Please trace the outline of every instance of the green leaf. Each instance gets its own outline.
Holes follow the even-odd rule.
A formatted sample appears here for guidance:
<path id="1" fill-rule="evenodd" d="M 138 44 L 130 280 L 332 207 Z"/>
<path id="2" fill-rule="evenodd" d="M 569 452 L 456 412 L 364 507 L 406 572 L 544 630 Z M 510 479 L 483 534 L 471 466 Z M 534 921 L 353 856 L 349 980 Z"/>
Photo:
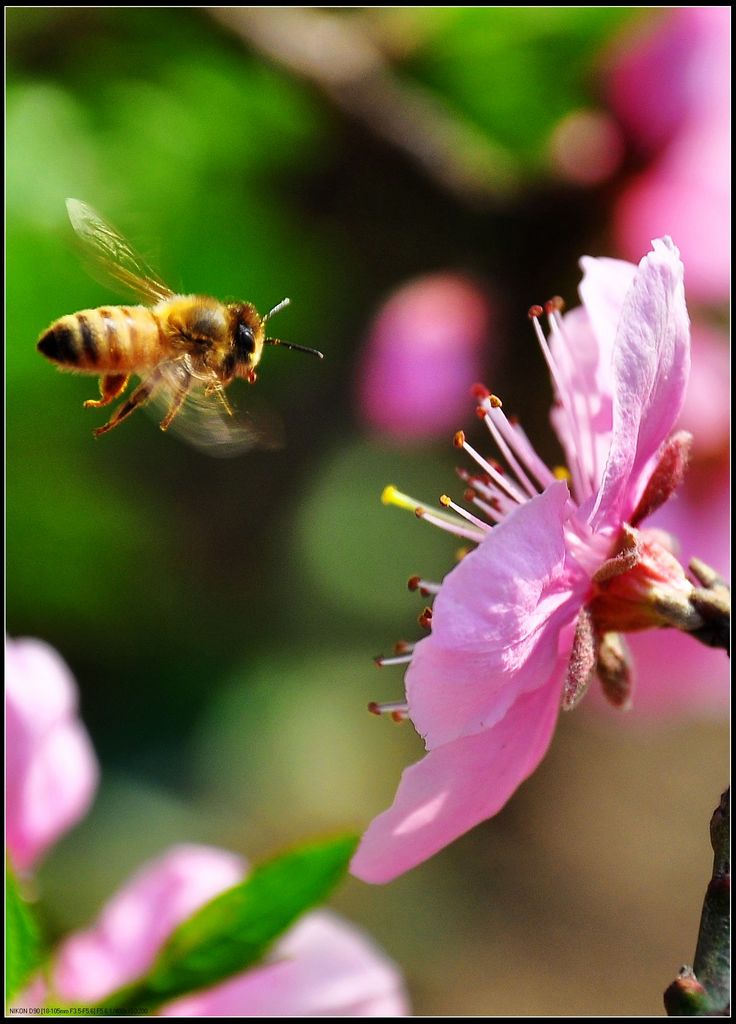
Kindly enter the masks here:
<path id="1" fill-rule="evenodd" d="M 20 992 L 33 972 L 39 965 L 41 958 L 40 930 L 28 904 L 21 895 L 17 881 L 12 870 L 8 864 L 6 872 L 6 988 L 8 1003 Z"/>
<path id="2" fill-rule="evenodd" d="M 148 974 L 137 983 L 109 997 L 101 1006 L 144 1006 L 150 1010 L 183 994 L 210 986 L 257 963 L 273 943 L 304 911 L 323 901 L 344 874 L 357 842 L 354 836 L 308 844 L 259 865 L 244 882 L 217 896 L 176 929 L 166 943 Z"/>

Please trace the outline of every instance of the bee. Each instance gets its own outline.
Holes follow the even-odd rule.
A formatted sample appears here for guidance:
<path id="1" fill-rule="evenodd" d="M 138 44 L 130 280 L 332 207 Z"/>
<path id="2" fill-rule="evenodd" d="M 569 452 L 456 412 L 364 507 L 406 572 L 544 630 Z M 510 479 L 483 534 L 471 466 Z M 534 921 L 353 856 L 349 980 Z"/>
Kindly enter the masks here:
<path id="1" fill-rule="evenodd" d="M 324 358 L 319 351 L 266 336 L 267 321 L 290 303 L 285 298 L 262 317 L 250 302 L 225 303 L 209 296 L 176 294 L 158 276 L 128 241 L 86 203 L 70 198 L 66 202 L 69 219 L 86 252 L 108 279 L 123 287 L 147 304 L 103 306 L 63 316 L 50 325 L 37 342 L 37 349 L 62 370 L 99 375 L 100 398 L 84 401 L 85 408 L 103 408 L 122 397 L 133 374 L 141 380 L 127 398 L 118 405 L 106 423 L 92 432 L 96 438 L 110 432 L 151 399 L 165 411 L 159 425 L 165 432 L 175 420 L 188 440 L 201 447 L 219 447 L 224 455 L 270 441 L 267 433 L 253 422 L 235 418 L 225 391 L 236 377 L 253 384 L 265 345 L 280 346 Z"/>

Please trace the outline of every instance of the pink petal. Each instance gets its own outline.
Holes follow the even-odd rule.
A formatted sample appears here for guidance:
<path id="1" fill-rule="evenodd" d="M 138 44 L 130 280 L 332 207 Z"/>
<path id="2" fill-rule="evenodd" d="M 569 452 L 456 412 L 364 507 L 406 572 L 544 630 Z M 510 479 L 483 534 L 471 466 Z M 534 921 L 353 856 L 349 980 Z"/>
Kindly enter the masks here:
<path id="1" fill-rule="evenodd" d="M 586 256 L 579 261 L 584 274 L 578 289 L 584 306 L 570 310 L 562 319 L 563 338 L 557 330 L 550 333 L 550 347 L 562 371 L 566 385 L 564 395 L 560 395 L 551 412 L 551 420 L 565 451 L 568 466 L 581 465 L 584 470 L 584 480 L 598 488 L 610 446 L 614 387 L 613 352 L 617 325 L 620 319 L 625 298 L 635 276 L 636 268 L 633 264 L 605 257 L 595 258 Z M 573 429 L 567 409 L 573 409 L 577 423 L 583 425 L 580 431 Z M 582 502 L 592 495 L 584 490 L 576 496 Z"/>
<path id="2" fill-rule="evenodd" d="M 592 520 L 594 529 L 626 519 L 636 505 L 646 483 L 646 474 L 660 447 L 673 428 L 683 403 L 689 369 L 689 324 L 683 288 L 683 268 L 677 250 L 669 238 L 654 241 L 652 252 L 642 260 L 632 286 L 627 294 L 618 327 L 614 351 L 614 421 L 611 447 Z"/>
<path id="3" fill-rule="evenodd" d="M 606 257 L 596 258 L 585 256 L 580 261 L 583 276 L 578 290 L 592 328 L 597 348 L 596 386 L 602 394 L 613 395 L 614 389 L 613 353 L 616 334 L 627 294 L 634 280 L 637 268 L 633 263 Z"/>
<path id="4" fill-rule="evenodd" d="M 508 516 L 490 532 L 477 549 L 466 556 L 446 577 L 434 602 L 431 635 L 418 644 L 406 678 L 410 717 L 431 749 L 463 735 L 484 730 L 501 718 L 522 692 L 544 684 L 557 659 L 559 630 L 579 612 L 581 579 L 575 591 L 567 565 L 563 525 L 567 515 L 568 488 L 564 482 L 556 482 Z"/>
<path id="5" fill-rule="evenodd" d="M 31 733 L 36 737 L 42 736 L 51 728 L 74 715 L 77 709 L 77 686 L 71 671 L 55 649 L 43 641 L 32 638 L 6 639 L 6 684 L 13 707 L 24 722 L 26 734 Z"/>
<path id="6" fill-rule="evenodd" d="M 86 813 L 98 782 L 98 765 L 87 733 L 76 714 L 77 698 L 75 682 L 67 666 L 55 650 L 41 641 L 32 639 L 8 640 L 6 644 L 6 839 L 15 867 L 21 870 L 30 868 L 50 845 Z"/>
<path id="7" fill-rule="evenodd" d="M 176 926 L 216 895 L 241 881 L 246 871 L 245 861 L 233 854 L 207 846 L 182 845 L 171 849 L 168 853 L 144 867 L 105 906 L 96 924 L 86 931 L 77 933 L 61 944 L 54 971 L 54 986 L 59 996 L 67 1000 L 92 1003 L 135 979 L 149 968 L 162 945 Z"/>
<path id="8" fill-rule="evenodd" d="M 567 386 L 567 397 L 579 423 L 588 423 L 590 428 L 586 430 L 585 443 L 581 446 L 566 411 L 558 401 L 550 411 L 550 419 L 566 454 L 566 465 L 573 465 L 578 461 L 582 464 L 590 481 L 599 482 L 610 445 L 613 407 L 612 390 L 613 384 L 611 367 L 613 334 L 603 346 L 594 332 L 589 311 L 582 306 L 574 308 L 563 316 L 564 344 L 558 332 L 551 332 L 549 340 L 554 358 L 564 370 Z M 586 276 L 590 276 L 590 265 L 606 264 L 604 260 L 585 258 Z M 598 305 L 598 311 L 609 309 L 609 304 L 602 300 Z M 609 324 L 600 316 L 599 332 Z M 620 315 L 620 307 L 615 315 Z"/>
<path id="9" fill-rule="evenodd" d="M 398 968 L 357 928 L 326 911 L 317 911 L 309 914 L 294 926 L 277 945 L 268 964 L 258 966 L 207 991 L 175 1001 L 161 1011 L 162 1015 L 190 1016 L 404 1016 L 411 1012 Z"/>
<path id="10" fill-rule="evenodd" d="M 404 286 L 394 293 L 381 310 L 370 333 L 359 370 L 358 397 L 364 420 L 371 426 L 400 439 L 440 436 L 455 428 L 466 407 L 468 387 L 481 375 L 482 347 L 488 335 L 490 312 L 487 300 L 470 280 L 451 273 L 441 273 L 422 277 Z"/>
<path id="11" fill-rule="evenodd" d="M 374 820 L 365 834 L 352 862 L 351 873 L 368 882 L 385 883 L 422 862 L 474 826 L 497 813 L 517 788 L 535 769 L 547 751 L 553 733 L 560 701 L 564 660 L 547 680 L 534 691 L 521 695 L 502 719 L 486 731 L 463 737 L 438 748 L 404 771 L 393 806 Z"/>

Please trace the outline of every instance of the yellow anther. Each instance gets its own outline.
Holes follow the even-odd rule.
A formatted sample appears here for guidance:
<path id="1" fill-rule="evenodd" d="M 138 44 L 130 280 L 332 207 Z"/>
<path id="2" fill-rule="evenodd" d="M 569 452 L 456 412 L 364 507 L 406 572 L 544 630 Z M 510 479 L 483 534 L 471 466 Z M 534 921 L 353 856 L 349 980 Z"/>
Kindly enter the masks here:
<path id="1" fill-rule="evenodd" d="M 407 510 L 414 511 L 422 507 L 421 503 L 407 495 L 401 492 L 393 485 L 389 485 L 384 488 L 381 497 L 382 503 L 386 505 L 393 505 Z"/>
<path id="2" fill-rule="evenodd" d="M 570 472 L 566 467 L 562 466 L 555 466 L 553 469 L 553 474 L 555 479 L 569 482 L 571 480 L 571 476 Z"/>

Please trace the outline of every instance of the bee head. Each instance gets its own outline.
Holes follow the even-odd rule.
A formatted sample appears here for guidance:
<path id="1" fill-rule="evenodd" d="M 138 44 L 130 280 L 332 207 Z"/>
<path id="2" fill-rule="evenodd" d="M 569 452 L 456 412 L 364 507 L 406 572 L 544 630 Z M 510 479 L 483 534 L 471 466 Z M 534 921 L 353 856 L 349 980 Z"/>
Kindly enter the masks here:
<path id="1" fill-rule="evenodd" d="M 265 322 L 250 303 L 242 303 L 231 307 L 233 318 L 233 353 L 235 358 L 237 375 L 247 377 L 258 363 L 261 357 L 263 349 L 265 332 Z"/>
<path id="2" fill-rule="evenodd" d="M 262 317 L 257 312 L 251 304 L 245 303 L 232 306 L 231 310 L 234 320 L 234 353 L 237 375 L 255 380 L 254 368 L 261 359 L 264 345 L 279 346 L 313 355 L 322 359 L 322 353 L 315 349 L 269 337 L 265 337 L 267 321 L 273 316 L 288 305 L 290 300 L 285 298 Z"/>

